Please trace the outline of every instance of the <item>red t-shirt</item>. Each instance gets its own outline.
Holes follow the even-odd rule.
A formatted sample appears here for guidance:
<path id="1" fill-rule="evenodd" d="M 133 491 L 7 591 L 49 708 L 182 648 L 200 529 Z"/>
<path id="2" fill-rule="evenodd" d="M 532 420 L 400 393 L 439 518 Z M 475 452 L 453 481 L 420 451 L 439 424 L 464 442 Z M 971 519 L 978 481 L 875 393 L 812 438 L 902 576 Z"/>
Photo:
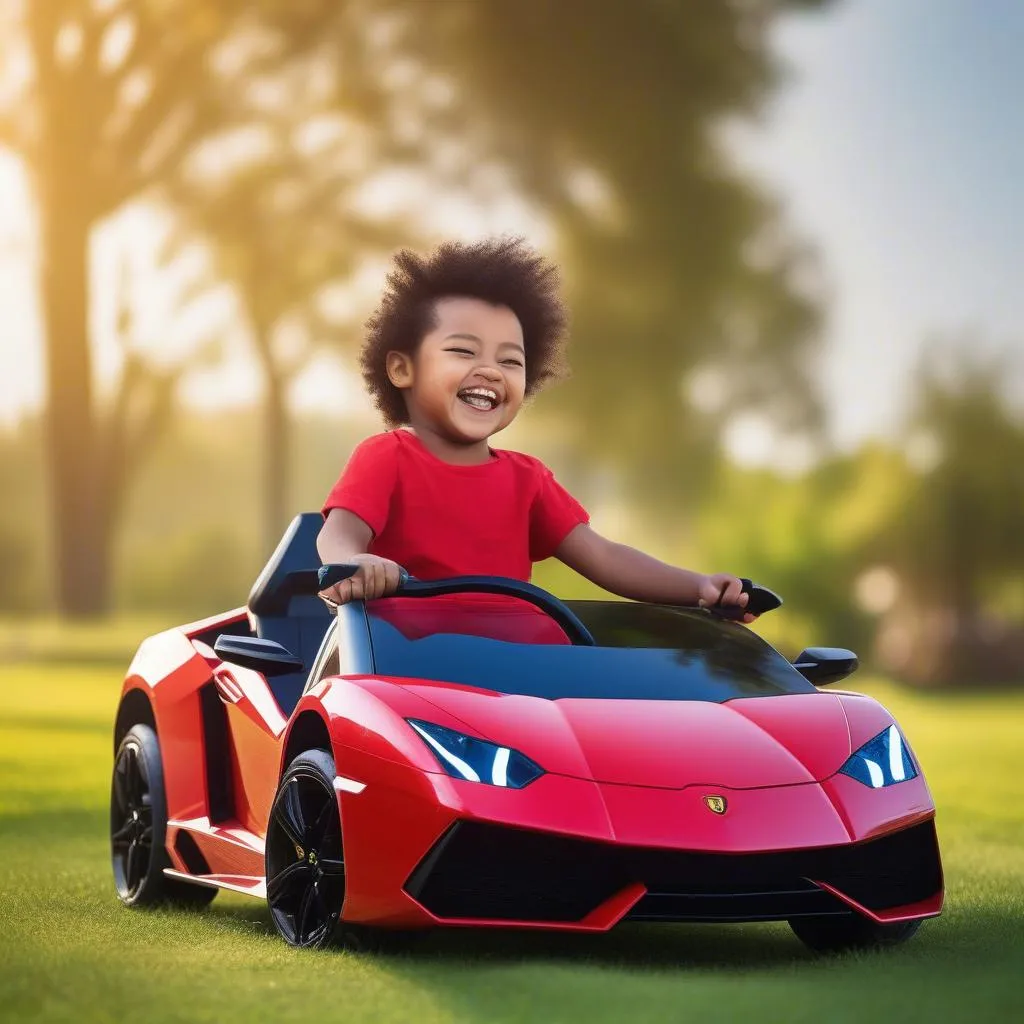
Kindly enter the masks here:
<path id="1" fill-rule="evenodd" d="M 491 461 L 475 466 L 451 465 L 435 457 L 410 430 L 399 429 L 369 437 L 357 446 L 323 506 L 324 517 L 333 508 L 347 508 L 374 530 L 369 552 L 395 561 L 421 580 L 480 574 L 530 580 L 532 562 L 551 557 L 574 526 L 590 521 L 586 510 L 556 481 L 551 471 L 536 458 L 516 452 L 492 449 Z"/>

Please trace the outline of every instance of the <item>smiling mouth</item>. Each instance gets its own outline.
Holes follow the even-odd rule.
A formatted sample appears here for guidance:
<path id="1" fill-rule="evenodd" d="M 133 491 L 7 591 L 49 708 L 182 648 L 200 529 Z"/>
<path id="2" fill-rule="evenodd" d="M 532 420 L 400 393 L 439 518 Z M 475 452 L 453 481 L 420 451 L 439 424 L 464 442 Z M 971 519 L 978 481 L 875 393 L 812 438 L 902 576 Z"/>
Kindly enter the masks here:
<path id="1" fill-rule="evenodd" d="M 493 389 L 476 387 L 460 390 L 457 395 L 459 400 L 470 407 L 479 411 L 492 411 L 501 403 L 497 394 Z"/>

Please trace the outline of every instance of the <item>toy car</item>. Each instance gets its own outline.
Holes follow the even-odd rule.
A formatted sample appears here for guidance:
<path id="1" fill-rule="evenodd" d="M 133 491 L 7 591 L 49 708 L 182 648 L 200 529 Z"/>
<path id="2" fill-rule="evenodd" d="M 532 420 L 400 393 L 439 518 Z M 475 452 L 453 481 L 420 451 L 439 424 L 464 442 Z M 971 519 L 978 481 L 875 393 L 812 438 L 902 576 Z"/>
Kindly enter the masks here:
<path id="1" fill-rule="evenodd" d="M 297 516 L 250 593 L 248 606 L 144 640 L 127 673 L 115 723 L 111 821 L 113 871 L 118 895 L 129 906 L 171 899 L 201 905 L 222 888 L 266 899 L 276 929 L 288 944 L 313 948 L 340 936 L 365 938 L 438 926 L 511 927 L 600 932 L 623 921 L 720 922 L 787 920 L 799 938 L 818 951 L 899 942 L 942 909 L 943 883 L 931 797 L 914 755 L 888 712 L 869 696 L 817 690 L 857 668 L 851 652 L 810 648 L 791 663 L 749 629 L 709 611 L 620 601 L 560 601 L 530 584 L 487 577 L 405 583 L 395 597 L 331 609 L 318 598 L 318 514 Z"/>

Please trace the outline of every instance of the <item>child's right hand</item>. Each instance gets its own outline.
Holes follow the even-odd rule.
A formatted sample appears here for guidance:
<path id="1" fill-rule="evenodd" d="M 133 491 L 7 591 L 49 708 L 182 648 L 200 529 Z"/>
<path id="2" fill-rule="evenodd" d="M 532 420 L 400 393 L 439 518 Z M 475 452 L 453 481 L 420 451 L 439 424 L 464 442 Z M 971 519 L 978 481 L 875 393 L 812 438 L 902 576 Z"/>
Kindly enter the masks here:
<path id="1" fill-rule="evenodd" d="M 401 567 L 395 562 L 372 554 L 365 553 L 352 555 L 346 558 L 345 563 L 359 566 L 358 571 L 350 577 L 320 592 L 319 596 L 330 604 L 339 605 L 345 604 L 353 600 L 369 600 L 393 594 L 399 586 Z"/>

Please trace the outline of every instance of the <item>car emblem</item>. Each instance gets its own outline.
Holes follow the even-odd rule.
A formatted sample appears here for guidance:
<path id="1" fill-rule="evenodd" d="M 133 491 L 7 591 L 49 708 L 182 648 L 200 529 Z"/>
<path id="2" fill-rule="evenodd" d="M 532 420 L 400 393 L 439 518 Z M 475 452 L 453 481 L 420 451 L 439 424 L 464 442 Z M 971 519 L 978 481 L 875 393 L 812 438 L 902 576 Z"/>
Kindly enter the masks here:
<path id="1" fill-rule="evenodd" d="M 727 806 L 727 802 L 725 798 L 718 795 L 707 795 L 703 798 L 707 807 L 715 814 L 722 815 L 726 812 Z"/>

